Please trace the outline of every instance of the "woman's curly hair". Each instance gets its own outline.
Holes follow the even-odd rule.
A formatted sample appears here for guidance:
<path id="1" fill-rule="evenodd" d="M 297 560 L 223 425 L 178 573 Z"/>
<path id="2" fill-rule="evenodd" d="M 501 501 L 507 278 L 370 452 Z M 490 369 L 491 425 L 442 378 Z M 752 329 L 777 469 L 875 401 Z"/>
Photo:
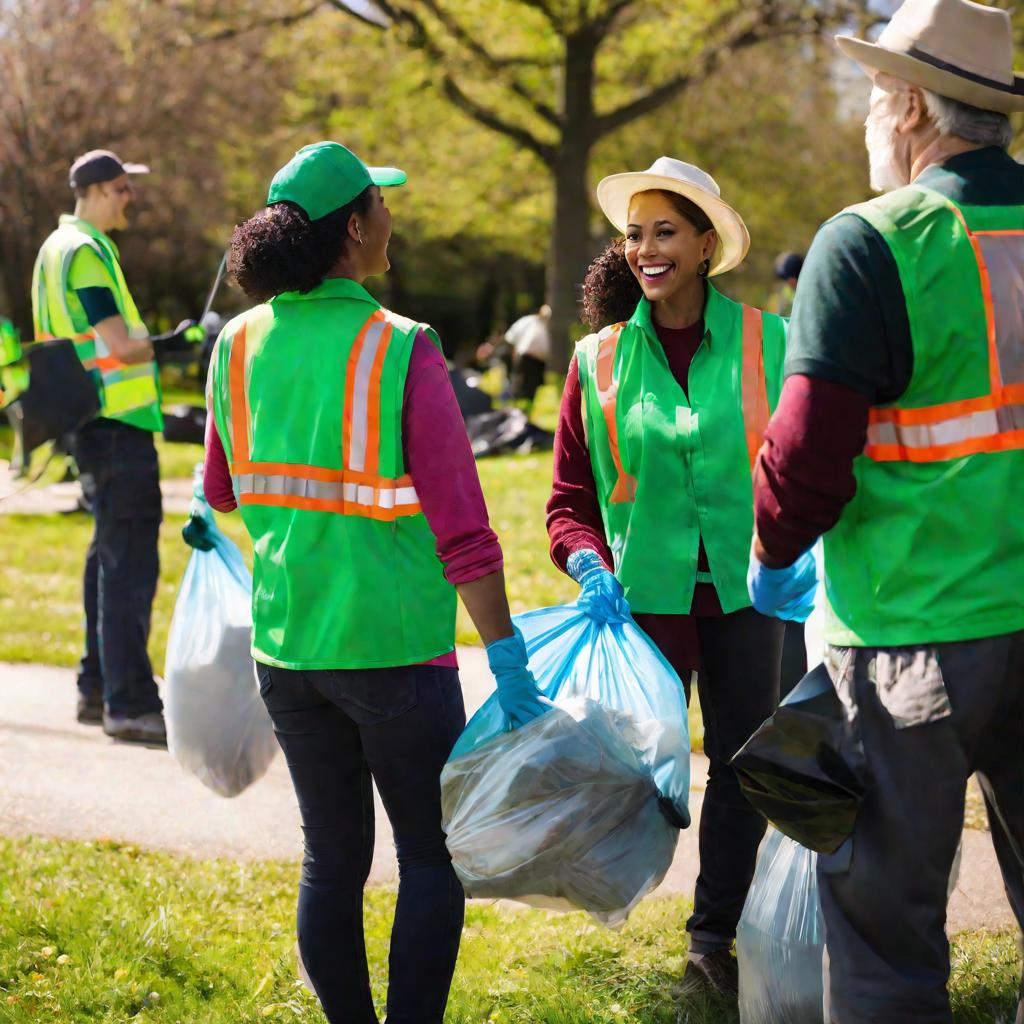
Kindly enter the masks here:
<path id="1" fill-rule="evenodd" d="M 367 188 L 348 204 L 316 220 L 311 220 L 299 206 L 289 201 L 277 202 L 260 211 L 247 221 L 236 227 L 231 240 L 228 268 L 249 298 L 261 303 L 286 291 L 308 292 L 321 283 L 337 262 L 344 248 L 349 219 L 353 213 L 365 213 L 369 208 L 371 191 Z"/>
<path id="2" fill-rule="evenodd" d="M 642 296 L 642 289 L 626 260 L 624 252 L 624 239 L 619 238 L 612 241 L 590 264 L 583 282 L 582 319 L 595 332 L 606 326 L 628 320 L 633 314 Z"/>

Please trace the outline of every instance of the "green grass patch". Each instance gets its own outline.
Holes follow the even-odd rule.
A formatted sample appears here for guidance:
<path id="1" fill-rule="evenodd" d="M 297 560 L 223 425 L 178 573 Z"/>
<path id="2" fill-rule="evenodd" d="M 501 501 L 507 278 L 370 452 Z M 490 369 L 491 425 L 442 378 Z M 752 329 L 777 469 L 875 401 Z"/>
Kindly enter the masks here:
<path id="1" fill-rule="evenodd" d="M 323 1023 L 318 1006 L 297 980 L 294 951 L 294 906 L 297 865 L 274 863 L 197 862 L 108 842 L 91 843 L 0 839 L 0 1018 L 5 1024 L 149 1022 L 153 1024 L 252 1024 L 263 1021 Z M 728 1009 L 681 1000 L 675 989 L 685 964 L 687 901 L 675 898 L 645 901 L 619 933 L 599 927 L 583 914 L 551 915 L 536 911 L 505 912 L 470 906 L 446 1022 L 456 1024 L 727 1024 L 737 1019 Z M 1010 1019 L 1020 968 L 1012 935 L 979 933 L 961 936 L 954 944 L 951 988 L 957 1024 L 975 1024 Z M 366 897 L 366 935 L 375 999 L 383 1014 L 388 939 L 394 908 L 394 893 L 374 888 Z"/>

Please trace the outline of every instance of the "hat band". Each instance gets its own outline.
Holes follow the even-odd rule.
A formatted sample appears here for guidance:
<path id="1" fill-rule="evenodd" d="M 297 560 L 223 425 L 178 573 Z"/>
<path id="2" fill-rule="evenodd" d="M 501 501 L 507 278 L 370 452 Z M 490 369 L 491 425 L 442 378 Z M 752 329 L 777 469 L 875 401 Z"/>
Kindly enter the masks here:
<path id="1" fill-rule="evenodd" d="M 939 70 L 954 74 L 959 77 L 977 84 L 1012 95 L 1024 95 L 1024 78 L 1014 76 L 1014 81 L 1010 84 L 968 71 L 956 65 L 935 57 L 928 53 L 915 47 L 902 51 L 893 50 L 889 52 L 906 55 L 929 65 Z"/>

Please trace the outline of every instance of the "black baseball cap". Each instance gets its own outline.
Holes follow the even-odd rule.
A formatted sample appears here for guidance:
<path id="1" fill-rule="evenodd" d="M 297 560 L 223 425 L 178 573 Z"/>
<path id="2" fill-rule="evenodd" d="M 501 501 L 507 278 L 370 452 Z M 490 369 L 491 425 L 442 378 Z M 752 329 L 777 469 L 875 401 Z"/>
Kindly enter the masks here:
<path id="1" fill-rule="evenodd" d="M 787 252 L 779 255 L 776 260 L 774 266 L 774 270 L 777 277 L 782 280 L 787 280 L 791 278 L 798 278 L 802 269 L 804 260 L 800 254 L 792 252 Z"/>
<path id="2" fill-rule="evenodd" d="M 150 174 L 150 168 L 146 165 L 131 163 L 124 163 L 110 150 L 92 150 L 77 158 L 70 168 L 69 183 L 71 188 L 84 188 L 90 185 L 111 181 L 125 174 Z"/>

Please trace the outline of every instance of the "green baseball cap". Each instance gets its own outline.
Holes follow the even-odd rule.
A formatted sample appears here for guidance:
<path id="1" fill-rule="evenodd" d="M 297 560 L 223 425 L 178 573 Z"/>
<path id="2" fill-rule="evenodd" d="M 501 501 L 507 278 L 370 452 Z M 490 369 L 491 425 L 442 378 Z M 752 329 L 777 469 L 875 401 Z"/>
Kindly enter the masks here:
<path id="1" fill-rule="evenodd" d="M 268 193 L 267 205 L 284 200 L 290 201 L 302 208 L 310 220 L 317 220 L 349 203 L 369 186 L 396 186 L 404 184 L 407 179 L 405 172 L 393 167 L 367 167 L 354 153 L 336 142 L 323 141 L 302 147 L 288 163 L 275 174 Z"/>

